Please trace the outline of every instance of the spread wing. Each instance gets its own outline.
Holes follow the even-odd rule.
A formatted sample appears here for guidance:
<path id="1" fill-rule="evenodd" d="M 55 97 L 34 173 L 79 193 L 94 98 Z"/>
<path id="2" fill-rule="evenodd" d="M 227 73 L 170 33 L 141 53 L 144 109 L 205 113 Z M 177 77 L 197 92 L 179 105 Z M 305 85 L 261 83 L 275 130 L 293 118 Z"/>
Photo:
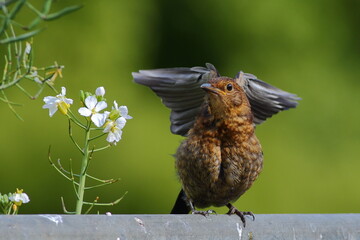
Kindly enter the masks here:
<path id="1" fill-rule="evenodd" d="M 187 132 L 192 128 L 196 117 L 204 100 L 205 92 L 199 87 L 203 83 L 208 82 L 211 78 L 220 76 L 215 67 L 207 62 L 206 67 L 180 68 L 170 68 L 147 70 L 142 70 L 132 73 L 135 82 L 149 87 L 161 98 L 164 105 L 172 110 L 170 115 L 171 125 L 171 132 L 179 135 L 186 136 Z M 255 75 L 240 72 L 236 78 L 237 83 L 242 86 L 249 99 L 254 117 L 254 122 L 258 124 L 280 111 L 296 107 L 298 98 L 294 94 L 288 93 L 257 79 Z"/>
<path id="2" fill-rule="evenodd" d="M 236 77 L 236 81 L 244 90 L 249 100 L 254 118 L 255 124 L 259 124 L 266 120 L 266 119 L 279 112 L 291 108 L 295 108 L 298 104 L 297 100 L 302 100 L 294 94 L 284 91 L 269 84 L 258 79 L 255 75 L 247 73 L 239 72 Z"/>
<path id="3" fill-rule="evenodd" d="M 140 70 L 137 74 L 137 72 L 132 73 L 135 82 L 149 87 L 161 98 L 164 105 L 172 110 L 170 116 L 171 124 L 171 132 L 180 135 L 185 136 L 190 128 L 193 126 L 195 119 L 199 112 L 204 99 L 205 93 L 200 87 L 201 84 L 208 81 L 213 77 L 217 76 L 216 69 L 210 64 L 206 64 L 207 67 L 179 68 L 171 68 L 147 70 Z"/>

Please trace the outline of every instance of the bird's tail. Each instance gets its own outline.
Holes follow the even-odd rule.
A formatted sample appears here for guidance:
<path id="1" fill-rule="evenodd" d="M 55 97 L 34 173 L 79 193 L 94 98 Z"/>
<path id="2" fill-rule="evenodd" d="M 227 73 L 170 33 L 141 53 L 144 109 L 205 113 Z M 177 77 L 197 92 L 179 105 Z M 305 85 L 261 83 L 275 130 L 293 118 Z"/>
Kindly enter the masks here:
<path id="1" fill-rule="evenodd" d="M 188 205 L 186 200 L 186 196 L 183 190 L 182 189 L 178 195 L 177 199 L 171 212 L 171 214 L 188 214 L 191 210 L 190 206 Z"/>

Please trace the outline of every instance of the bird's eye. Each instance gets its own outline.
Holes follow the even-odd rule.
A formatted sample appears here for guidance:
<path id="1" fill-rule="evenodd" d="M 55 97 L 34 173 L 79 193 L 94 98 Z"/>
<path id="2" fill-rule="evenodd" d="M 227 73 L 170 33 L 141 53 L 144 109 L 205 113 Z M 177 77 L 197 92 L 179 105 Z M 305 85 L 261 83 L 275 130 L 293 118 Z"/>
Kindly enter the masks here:
<path id="1" fill-rule="evenodd" d="M 227 84 L 226 88 L 228 91 L 232 91 L 233 89 L 233 85 L 229 83 L 230 84 Z"/>

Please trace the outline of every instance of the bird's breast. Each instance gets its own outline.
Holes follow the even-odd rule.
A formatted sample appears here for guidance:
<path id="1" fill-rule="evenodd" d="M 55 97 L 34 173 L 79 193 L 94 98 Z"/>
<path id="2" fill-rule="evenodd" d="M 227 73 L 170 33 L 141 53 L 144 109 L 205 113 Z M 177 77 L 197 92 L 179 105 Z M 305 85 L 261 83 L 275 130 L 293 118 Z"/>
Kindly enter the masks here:
<path id="1" fill-rule="evenodd" d="M 201 127 L 198 122 L 190 133 L 187 139 L 182 142 L 176 153 L 176 167 L 186 195 L 195 202 L 197 206 L 204 207 L 207 205 L 223 205 L 231 201 L 235 200 L 248 189 L 255 180 L 262 169 L 262 155 L 261 146 L 254 133 L 254 128 L 251 122 L 243 118 L 231 119 L 229 121 L 219 121 L 206 128 Z"/>

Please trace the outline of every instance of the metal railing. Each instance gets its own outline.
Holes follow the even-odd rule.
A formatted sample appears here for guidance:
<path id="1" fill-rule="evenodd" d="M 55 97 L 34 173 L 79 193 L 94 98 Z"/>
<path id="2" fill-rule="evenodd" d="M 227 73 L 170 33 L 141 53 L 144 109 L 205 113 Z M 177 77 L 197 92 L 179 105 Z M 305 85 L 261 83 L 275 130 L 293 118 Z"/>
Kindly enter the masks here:
<path id="1" fill-rule="evenodd" d="M 137 239 L 187 239 L 191 240 L 212 239 L 296 239 L 360 239 L 360 214 L 256 214 L 256 221 L 248 217 L 245 229 L 238 216 L 212 215 L 206 217 L 198 215 L 114 215 L 110 216 L 102 215 L 22 215 L 12 216 L 4 215 L 0 216 L 0 239 L 34 239 L 38 240 L 47 239 L 88 239 L 110 239 L 114 240 Z"/>

